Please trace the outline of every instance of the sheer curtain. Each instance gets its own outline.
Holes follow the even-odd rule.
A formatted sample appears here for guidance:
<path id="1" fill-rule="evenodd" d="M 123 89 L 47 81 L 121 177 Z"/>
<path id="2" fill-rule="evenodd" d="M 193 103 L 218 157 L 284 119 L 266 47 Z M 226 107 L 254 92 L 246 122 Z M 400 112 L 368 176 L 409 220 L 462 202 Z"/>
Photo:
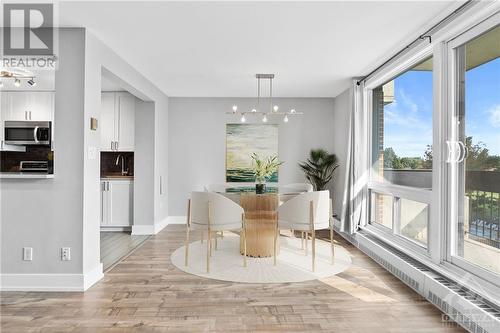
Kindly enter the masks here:
<path id="1" fill-rule="evenodd" d="M 351 234 L 355 233 L 359 227 L 366 223 L 367 215 L 367 186 L 369 165 L 368 160 L 368 116 L 363 105 L 365 99 L 363 93 L 364 83 L 357 84 L 358 80 L 353 80 L 350 90 L 349 123 L 349 128 L 346 167 L 346 173 L 341 216 L 341 231 Z"/>

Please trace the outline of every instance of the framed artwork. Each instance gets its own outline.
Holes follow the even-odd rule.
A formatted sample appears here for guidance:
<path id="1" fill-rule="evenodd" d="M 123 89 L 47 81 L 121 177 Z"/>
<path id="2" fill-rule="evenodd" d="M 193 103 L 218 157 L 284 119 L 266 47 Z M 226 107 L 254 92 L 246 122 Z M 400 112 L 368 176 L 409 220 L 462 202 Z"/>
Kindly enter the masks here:
<path id="1" fill-rule="evenodd" d="M 255 178 L 252 169 L 252 161 L 251 157 L 252 153 L 256 153 L 261 158 L 266 158 L 272 156 L 278 156 L 278 124 L 226 124 L 226 182 L 255 182 Z M 278 173 L 276 171 L 268 182 L 278 182 Z"/>

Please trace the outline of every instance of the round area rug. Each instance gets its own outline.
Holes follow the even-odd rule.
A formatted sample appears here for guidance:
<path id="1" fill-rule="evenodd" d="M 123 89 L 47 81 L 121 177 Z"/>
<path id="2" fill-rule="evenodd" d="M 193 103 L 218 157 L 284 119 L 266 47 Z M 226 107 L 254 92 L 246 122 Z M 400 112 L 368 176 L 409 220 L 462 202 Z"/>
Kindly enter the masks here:
<path id="1" fill-rule="evenodd" d="M 185 245 L 179 248 L 171 255 L 171 261 L 176 267 L 185 272 L 202 277 L 226 281 L 250 283 L 275 283 L 298 282 L 326 278 L 346 270 L 351 264 L 351 259 L 348 251 L 339 245 L 335 245 L 335 255 L 334 264 L 331 264 L 330 243 L 320 240 L 316 240 L 316 268 L 314 273 L 311 269 L 312 265 L 311 241 L 309 241 L 308 256 L 301 248 L 301 238 L 280 237 L 280 253 L 277 257 L 277 265 L 273 266 L 273 258 L 247 258 L 247 267 L 243 267 L 243 258 L 239 251 L 239 235 L 232 233 L 225 233 L 223 238 L 218 238 L 218 250 L 213 249 L 210 265 L 210 273 L 206 273 L 206 256 L 207 244 L 197 241 L 190 243 L 189 252 L 189 266 L 184 266 Z"/>

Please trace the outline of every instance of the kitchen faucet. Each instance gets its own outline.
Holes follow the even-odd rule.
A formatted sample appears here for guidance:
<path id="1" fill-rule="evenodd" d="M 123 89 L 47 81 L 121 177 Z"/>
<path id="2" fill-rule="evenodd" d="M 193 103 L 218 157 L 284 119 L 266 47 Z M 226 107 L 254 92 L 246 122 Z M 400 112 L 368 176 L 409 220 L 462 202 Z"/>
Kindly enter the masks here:
<path id="1" fill-rule="evenodd" d="M 126 170 L 124 170 L 124 164 L 125 164 L 124 160 L 125 160 L 123 155 L 121 154 L 120 153 L 117 157 L 116 162 L 115 160 L 115 165 L 118 165 L 121 157 L 121 175 L 127 175 L 128 173 L 128 169 Z"/>

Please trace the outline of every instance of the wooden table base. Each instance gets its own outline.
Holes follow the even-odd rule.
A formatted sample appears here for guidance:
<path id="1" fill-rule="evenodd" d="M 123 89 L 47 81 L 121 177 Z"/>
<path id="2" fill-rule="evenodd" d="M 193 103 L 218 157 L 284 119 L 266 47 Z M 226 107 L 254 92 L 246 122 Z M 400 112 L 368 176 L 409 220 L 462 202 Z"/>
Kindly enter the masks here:
<path id="1" fill-rule="evenodd" d="M 254 194 L 242 194 L 240 200 L 240 205 L 245 209 L 247 248 L 247 256 L 254 257 L 269 257 L 273 256 L 274 250 L 274 239 L 277 220 L 277 215 L 276 210 L 278 206 L 279 199 L 277 194 L 264 194 L 260 195 Z M 240 236 L 240 251 L 243 255 L 243 238 Z M 279 254 L 279 236 L 277 242 L 277 251 Z"/>

